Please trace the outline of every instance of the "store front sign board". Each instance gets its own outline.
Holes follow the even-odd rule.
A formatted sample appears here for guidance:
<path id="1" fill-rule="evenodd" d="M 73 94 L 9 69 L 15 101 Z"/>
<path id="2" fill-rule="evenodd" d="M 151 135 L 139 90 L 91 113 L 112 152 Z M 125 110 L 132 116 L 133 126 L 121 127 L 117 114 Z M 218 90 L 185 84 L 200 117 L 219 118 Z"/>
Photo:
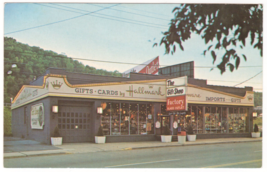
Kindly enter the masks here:
<path id="1" fill-rule="evenodd" d="M 191 86 L 187 87 L 187 94 L 186 92 L 187 103 L 206 104 L 217 104 L 237 105 L 250 106 L 254 106 L 254 93 L 250 91 L 247 91 L 245 97 L 229 94 L 215 90 L 205 88 L 201 88 L 189 87 Z"/>
<path id="2" fill-rule="evenodd" d="M 167 97 L 166 108 L 167 111 L 186 111 L 187 109 L 186 96 L 184 95 L 180 96 L 172 97 Z"/>
<path id="3" fill-rule="evenodd" d="M 166 92 L 167 95 L 165 96 L 169 97 L 176 96 L 185 95 L 186 93 L 186 87 L 177 87 L 173 88 L 168 88 Z"/>
<path id="4" fill-rule="evenodd" d="M 52 77 L 50 76 L 45 78 L 43 86 L 23 86 L 21 90 L 18 94 L 14 100 L 12 104 L 12 108 L 18 107 L 22 105 L 36 100 L 35 98 L 41 95 L 44 96 L 70 97 L 85 98 L 109 99 L 120 100 L 130 100 L 143 101 L 162 102 L 166 102 L 166 80 L 148 81 L 138 81 L 110 83 L 86 84 L 77 85 L 73 85 L 68 82 L 66 77 L 61 76 L 57 77 Z"/>

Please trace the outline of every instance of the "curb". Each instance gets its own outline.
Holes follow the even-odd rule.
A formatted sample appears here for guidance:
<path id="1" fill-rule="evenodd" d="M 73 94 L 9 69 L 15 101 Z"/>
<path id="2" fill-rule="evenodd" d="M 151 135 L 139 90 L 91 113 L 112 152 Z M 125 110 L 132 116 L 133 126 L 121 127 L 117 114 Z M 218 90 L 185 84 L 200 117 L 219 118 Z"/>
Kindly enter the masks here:
<path id="1" fill-rule="evenodd" d="M 191 144 L 187 144 L 171 145 L 155 146 L 138 147 L 126 148 L 121 150 L 130 150 L 143 149 L 156 148 L 171 147 L 184 146 L 188 146 L 203 145 L 218 144 L 236 143 L 249 142 L 260 142 L 263 140 L 248 140 L 246 141 L 232 141 L 222 142 L 224 141 L 220 142 L 216 142 L 200 143 L 195 143 L 191 142 Z"/>
<path id="2" fill-rule="evenodd" d="M 71 154 L 73 153 L 63 151 L 53 152 L 41 152 L 29 151 L 27 152 L 16 152 L 8 153 L 4 153 L 4 159 L 14 158 L 29 157 L 37 156 L 52 155 L 70 154 Z"/>

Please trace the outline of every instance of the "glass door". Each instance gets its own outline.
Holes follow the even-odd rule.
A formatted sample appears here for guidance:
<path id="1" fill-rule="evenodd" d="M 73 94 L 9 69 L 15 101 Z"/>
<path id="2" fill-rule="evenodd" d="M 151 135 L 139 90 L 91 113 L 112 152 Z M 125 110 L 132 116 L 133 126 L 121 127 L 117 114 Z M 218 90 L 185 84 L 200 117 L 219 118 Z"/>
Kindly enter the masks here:
<path id="1" fill-rule="evenodd" d="M 164 128 L 167 127 L 170 129 L 170 117 L 168 116 L 161 116 L 161 134 L 165 133 L 164 132 Z"/>

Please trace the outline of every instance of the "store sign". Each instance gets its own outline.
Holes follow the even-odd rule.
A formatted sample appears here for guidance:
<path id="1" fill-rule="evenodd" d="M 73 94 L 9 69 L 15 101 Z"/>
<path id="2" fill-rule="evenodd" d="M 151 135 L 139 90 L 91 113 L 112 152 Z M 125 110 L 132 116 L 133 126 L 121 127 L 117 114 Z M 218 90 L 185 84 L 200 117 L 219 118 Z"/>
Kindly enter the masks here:
<path id="1" fill-rule="evenodd" d="M 174 79 L 167 80 L 167 89 L 172 88 L 170 87 L 185 86 L 187 85 L 187 76 L 183 76 L 183 77 L 174 78 Z"/>
<path id="2" fill-rule="evenodd" d="M 41 103 L 39 104 L 33 105 L 31 108 L 31 128 L 34 129 L 43 129 L 44 123 L 44 108 L 43 103 Z"/>
<path id="3" fill-rule="evenodd" d="M 132 101 L 133 99 L 140 100 L 149 100 L 164 101 L 166 96 L 165 81 L 153 82 L 147 82 L 145 83 L 136 81 L 128 84 L 129 83 L 124 83 L 108 84 L 110 83 L 104 84 L 98 84 L 76 85 L 71 85 L 65 81 L 64 82 L 63 78 L 49 77 L 50 83 L 60 83 L 60 89 L 55 90 L 53 86 L 49 91 L 50 93 L 71 95 L 69 94 L 71 94 L 82 97 L 95 98 L 111 98 L 119 99 L 117 98 L 126 99 L 130 98 Z"/>
<path id="4" fill-rule="evenodd" d="M 186 97 L 184 94 L 183 96 L 169 97 L 167 97 L 167 103 L 166 110 L 169 111 L 185 111 L 186 109 Z"/>
<path id="5" fill-rule="evenodd" d="M 230 94 L 226 93 L 216 90 L 208 89 L 204 89 L 192 87 L 187 87 L 187 91 L 186 95 L 187 103 L 202 103 L 215 104 L 240 105 L 244 105 L 253 106 L 254 104 L 254 94 L 253 92 L 247 91 L 245 96 L 243 97 Z"/>
<path id="6" fill-rule="evenodd" d="M 156 58 L 141 70 L 137 73 L 152 74 L 156 74 L 158 73 L 159 65 L 159 57 L 156 57 Z"/>
<path id="7" fill-rule="evenodd" d="M 180 95 L 184 95 L 186 91 L 184 90 L 186 90 L 185 87 L 175 87 L 177 88 L 173 88 L 167 89 L 167 97 L 176 96 Z"/>

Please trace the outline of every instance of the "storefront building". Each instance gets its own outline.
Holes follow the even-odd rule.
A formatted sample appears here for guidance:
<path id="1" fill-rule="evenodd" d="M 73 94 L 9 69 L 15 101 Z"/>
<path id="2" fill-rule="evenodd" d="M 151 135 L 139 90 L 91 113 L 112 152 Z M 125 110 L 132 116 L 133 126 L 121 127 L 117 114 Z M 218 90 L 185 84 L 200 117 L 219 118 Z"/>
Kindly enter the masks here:
<path id="1" fill-rule="evenodd" d="M 36 140 L 45 143 L 50 144 L 50 138 L 53 134 L 54 128 L 58 127 L 64 142 L 94 142 L 94 138 L 100 125 L 102 126 L 108 142 L 147 141 L 158 140 L 163 128 L 167 126 L 171 129 L 173 135 L 177 134 L 178 130 L 186 129 L 188 125 L 192 125 L 197 134 L 197 138 L 232 137 L 249 137 L 252 130 L 252 111 L 254 103 L 254 95 L 251 87 L 239 88 L 206 85 L 207 80 L 201 80 L 185 77 L 173 78 L 166 76 L 131 73 L 129 78 L 100 76 L 67 72 L 61 69 L 54 69 L 50 68 L 43 77 L 39 78 L 28 86 L 23 86 L 12 102 L 12 127 L 13 135 L 17 137 L 23 137 Z M 97 109 L 101 107 L 103 113 L 97 113 Z M 53 107 L 57 107 L 59 111 L 53 111 Z"/>

